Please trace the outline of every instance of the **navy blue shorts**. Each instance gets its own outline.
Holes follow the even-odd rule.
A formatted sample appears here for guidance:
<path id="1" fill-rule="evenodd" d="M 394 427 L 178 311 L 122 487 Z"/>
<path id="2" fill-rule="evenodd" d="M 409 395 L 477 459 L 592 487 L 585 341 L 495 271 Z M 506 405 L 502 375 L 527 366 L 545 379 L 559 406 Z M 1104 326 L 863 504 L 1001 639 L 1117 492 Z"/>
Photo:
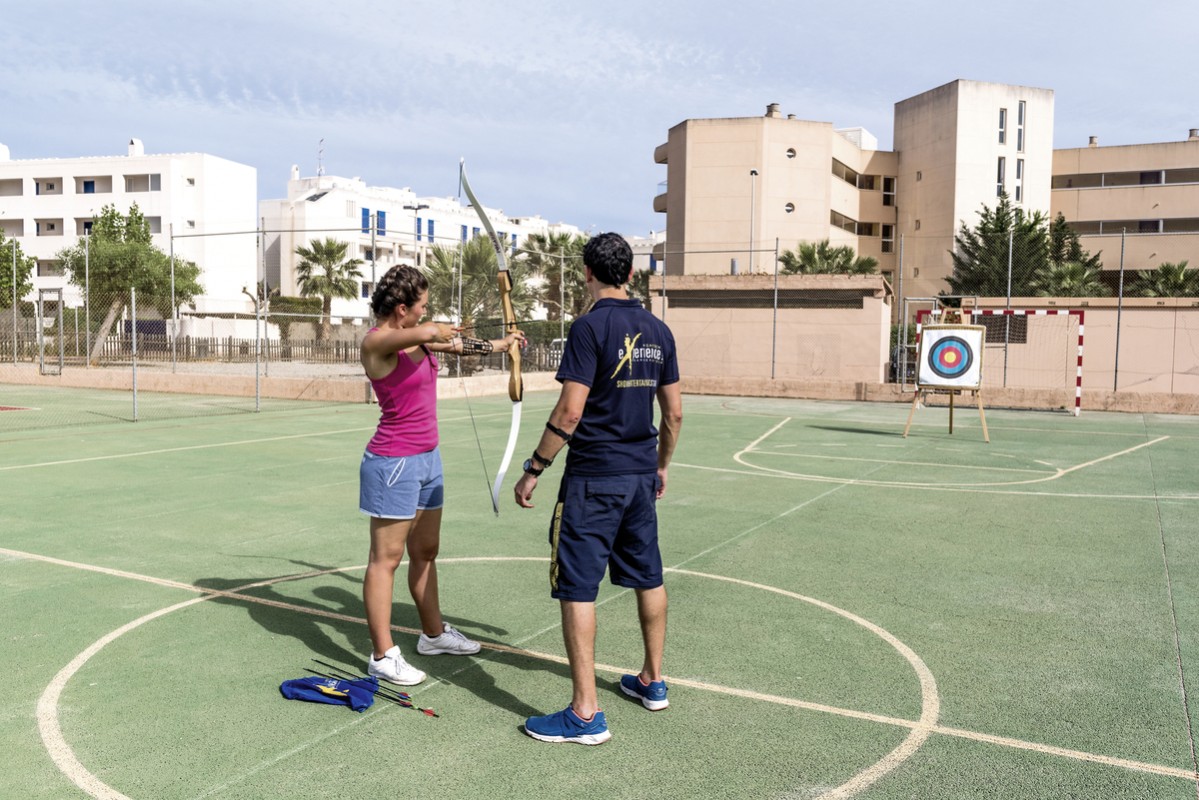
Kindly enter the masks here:
<path id="1" fill-rule="evenodd" d="M 593 603 L 606 568 L 613 584 L 627 588 L 648 589 L 663 586 L 663 572 L 658 540 L 656 508 L 657 473 L 614 476 L 563 476 L 550 530 L 551 558 L 551 594 L 555 599 Z"/>

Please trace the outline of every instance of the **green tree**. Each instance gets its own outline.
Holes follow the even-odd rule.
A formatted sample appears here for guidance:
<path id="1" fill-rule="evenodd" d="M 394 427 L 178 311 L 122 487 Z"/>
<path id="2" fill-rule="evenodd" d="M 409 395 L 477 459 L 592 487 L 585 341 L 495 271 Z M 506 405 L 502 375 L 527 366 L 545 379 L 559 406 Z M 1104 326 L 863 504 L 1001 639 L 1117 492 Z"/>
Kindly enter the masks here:
<path id="1" fill-rule="evenodd" d="M 1064 264 L 1070 262 L 1074 262 L 1096 270 L 1102 269 L 1102 264 L 1100 260 L 1101 252 L 1093 255 L 1082 249 L 1079 236 L 1068 223 L 1063 214 L 1059 212 L 1055 217 L 1049 227 L 1049 261 L 1053 264 Z"/>
<path id="2" fill-rule="evenodd" d="M 651 283 L 654 274 L 649 269 L 641 270 L 635 269 L 627 286 L 628 292 L 630 297 L 638 300 L 648 309 L 650 305 Z"/>
<path id="3" fill-rule="evenodd" d="M 184 304 L 193 305 L 194 298 L 204 292 L 200 282 L 200 269 L 192 262 L 176 258 L 172 267 L 170 256 L 153 246 L 149 224 L 135 203 L 124 216 L 111 204 L 103 207 L 93 222 L 90 237 L 81 237 L 76 244 L 61 251 L 57 255 L 72 284 L 88 292 L 90 304 L 109 306 L 97 330 L 96 340 L 89 358 L 94 362 L 118 317 L 130 300 L 130 289 L 136 289 L 140 307 L 152 306 L 165 320 Z"/>
<path id="4" fill-rule="evenodd" d="M 845 245 L 832 247 L 829 238 L 819 242 L 799 242 L 796 251 L 784 250 L 779 259 L 782 264 L 784 274 L 875 274 L 878 262 L 873 257 L 858 256 L 852 247 Z"/>
<path id="5" fill-rule="evenodd" d="M 1138 271 L 1137 277 L 1128 294 L 1133 296 L 1154 297 L 1178 297 L 1199 295 L 1199 271 L 1188 269 L 1188 261 L 1184 260 L 1176 263 L 1164 262 L 1155 269 Z"/>
<path id="6" fill-rule="evenodd" d="M 1053 297 L 1102 297 L 1111 295 L 1111 289 L 1101 281 L 1099 265 L 1085 261 L 1066 261 L 1061 263 L 1050 263 L 1038 271 L 1032 283 L 1032 287 L 1038 296 Z"/>
<path id="7" fill-rule="evenodd" d="M 565 233 L 548 233 L 544 234 L 531 234 L 525 241 L 518 257 L 527 264 L 529 273 L 545 280 L 538 298 L 546 308 L 548 320 L 572 319 L 585 311 L 589 303 L 589 297 L 584 288 L 584 273 L 582 251 L 590 237 Z"/>
<path id="8" fill-rule="evenodd" d="M 15 289 L 18 302 L 32 291 L 32 277 L 36 264 L 36 259 L 24 255 L 19 243 L 15 239 L 7 239 L 0 230 L 0 309 L 10 308 L 13 303 L 14 281 L 14 264 L 15 266 Z"/>
<path id="9" fill-rule="evenodd" d="M 329 340 L 331 329 L 331 305 L 333 297 L 352 300 L 358 296 L 359 283 L 363 276 L 359 268 L 364 262 L 357 258 L 347 258 L 350 243 L 327 237 L 323 240 L 312 240 L 308 246 L 298 246 L 294 253 L 302 258 L 295 269 L 301 297 L 320 297 L 322 301 L 320 326 L 317 331 L 317 342 Z"/>
<path id="10" fill-rule="evenodd" d="M 955 238 L 955 250 L 950 253 L 953 263 L 953 273 L 946 278 L 952 295 L 1002 297 L 1008 294 L 1009 268 L 1012 296 L 1028 296 L 1033 290 L 1033 282 L 1037 273 L 1048 265 L 1050 242 L 1044 213 L 1037 211 L 1029 214 L 1022 208 L 1013 207 L 1006 193 L 993 210 L 983 204 L 977 226 L 970 228 L 963 221 Z"/>
<path id="11" fill-rule="evenodd" d="M 426 275 L 429 282 L 430 314 L 436 318 L 454 320 L 483 338 L 499 338 L 502 334 L 502 310 L 498 285 L 498 266 L 493 245 L 487 236 L 477 236 L 464 243 L 451 248 L 435 244 L 431 251 L 426 266 Z M 530 316 L 538 295 L 530 284 L 530 269 L 524 259 L 511 259 L 508 263 L 512 288 L 510 297 L 517 320 L 525 320 Z"/>

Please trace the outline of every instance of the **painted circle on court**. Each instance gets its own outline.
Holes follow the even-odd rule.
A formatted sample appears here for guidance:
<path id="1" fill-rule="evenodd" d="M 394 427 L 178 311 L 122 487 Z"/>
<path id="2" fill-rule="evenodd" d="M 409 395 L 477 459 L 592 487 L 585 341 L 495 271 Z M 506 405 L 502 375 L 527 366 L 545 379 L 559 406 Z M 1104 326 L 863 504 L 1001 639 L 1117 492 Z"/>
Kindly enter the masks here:
<path id="1" fill-rule="evenodd" d="M 828 712 L 909 728 L 909 732 L 899 744 L 875 763 L 861 770 L 839 786 L 829 787 L 817 797 L 826 800 L 844 800 L 869 787 L 912 756 L 932 734 L 940 715 L 940 699 L 935 680 L 927 666 L 911 648 L 883 628 L 853 613 L 823 601 L 776 587 L 721 575 L 668 567 L 663 571 L 735 584 L 785 596 L 833 613 L 867 630 L 894 648 L 913 669 L 920 683 L 921 713 L 917 721 L 902 720 L 864 712 L 851 712 L 814 703 L 673 677 L 668 680 L 684 686 L 814 711 Z M 38 728 L 51 759 L 63 774 L 90 796 L 99 800 L 133 800 L 110 786 L 81 763 L 66 740 L 58 720 L 59 700 L 68 682 L 85 664 L 111 642 L 146 623 L 187 607 L 220 597 L 230 597 L 252 602 L 262 602 L 240 593 L 248 589 L 335 573 L 366 569 L 364 564 L 277 577 L 218 592 L 181 584 L 177 587 L 200 591 L 202 595 L 150 613 L 112 631 L 81 652 L 57 674 L 39 698 L 37 706 Z M 441 564 L 505 561 L 546 562 L 544 557 L 512 556 L 475 556 L 440 559 Z M 567 658 L 500 644 L 483 643 L 483 648 L 567 664 Z M 628 669 L 595 663 L 596 672 L 623 673 Z M 297 608 L 300 612 L 313 613 L 312 609 Z M 337 618 L 343 615 L 317 614 Z M 398 628 L 413 633 L 418 631 Z"/>
<path id="2" fill-rule="evenodd" d="M 950 335 L 939 339 L 930 350 L 927 360 L 930 368 L 937 376 L 947 379 L 957 378 L 967 373 L 973 364 L 974 356 L 972 347 L 962 337 Z"/>

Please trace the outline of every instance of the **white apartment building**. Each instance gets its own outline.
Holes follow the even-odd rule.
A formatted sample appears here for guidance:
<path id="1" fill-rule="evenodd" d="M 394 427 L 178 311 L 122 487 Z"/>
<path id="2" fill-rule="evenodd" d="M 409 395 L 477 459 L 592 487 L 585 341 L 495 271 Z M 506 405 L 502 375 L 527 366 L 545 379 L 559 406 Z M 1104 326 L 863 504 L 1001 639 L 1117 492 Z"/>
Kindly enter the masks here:
<path id="1" fill-rule="evenodd" d="M 11 159 L 9 148 L 0 144 L 0 230 L 17 241 L 25 254 L 38 260 L 32 290 L 65 288 L 67 303 L 80 302 L 80 293 L 70 287 L 57 259 L 58 252 L 75 244 L 90 228 L 94 217 L 108 204 L 125 214 L 135 203 L 150 224 L 154 246 L 198 264 L 204 292 L 196 301 L 197 311 L 242 311 L 247 303 L 242 287 L 253 289 L 258 273 L 255 206 L 258 187 L 255 168 L 203 153 L 147 154 L 141 140 L 129 139 L 126 155 L 47 159 Z"/>
<path id="2" fill-rule="evenodd" d="M 298 295 L 296 248 L 327 237 L 349 243 L 348 256 L 363 260 L 358 297 L 354 300 L 333 299 L 332 312 L 335 317 L 369 317 L 369 298 L 376 280 L 395 264 L 424 265 L 433 245 L 453 247 L 483 233 L 476 210 L 453 197 L 419 197 L 411 188 L 370 187 L 361 179 L 322 175 L 301 178 L 298 167 L 293 165 L 285 199 L 263 200 L 259 205 L 265 236 L 265 278 L 272 288 L 278 287 L 282 295 Z M 484 208 L 497 233 L 515 256 L 530 234 L 581 233 L 577 227 L 563 223 L 552 224 L 538 216 L 508 217 L 500 209 Z"/>

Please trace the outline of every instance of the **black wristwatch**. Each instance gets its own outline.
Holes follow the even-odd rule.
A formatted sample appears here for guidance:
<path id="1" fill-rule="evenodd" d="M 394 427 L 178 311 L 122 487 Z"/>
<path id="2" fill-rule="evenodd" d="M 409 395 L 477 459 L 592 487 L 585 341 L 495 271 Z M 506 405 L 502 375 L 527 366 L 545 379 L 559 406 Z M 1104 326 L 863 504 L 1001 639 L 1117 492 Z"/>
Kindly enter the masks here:
<path id="1" fill-rule="evenodd" d="M 525 473 L 538 477 L 543 473 L 544 469 L 538 469 L 534 467 L 532 458 L 530 458 L 524 461 L 522 468 Z"/>

